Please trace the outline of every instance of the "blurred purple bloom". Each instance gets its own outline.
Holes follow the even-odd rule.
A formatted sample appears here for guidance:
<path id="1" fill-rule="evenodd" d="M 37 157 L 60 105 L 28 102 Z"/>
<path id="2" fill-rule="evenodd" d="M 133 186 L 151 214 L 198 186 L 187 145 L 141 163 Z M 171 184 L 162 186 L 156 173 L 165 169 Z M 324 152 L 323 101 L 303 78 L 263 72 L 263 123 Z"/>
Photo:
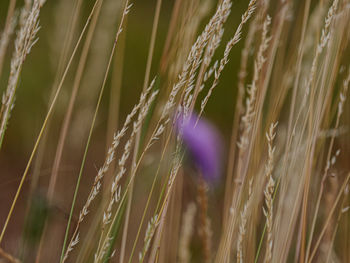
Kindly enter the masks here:
<path id="1" fill-rule="evenodd" d="M 197 115 L 192 114 L 190 118 L 185 119 L 181 116 L 176 123 L 177 129 L 186 147 L 196 166 L 200 171 L 206 181 L 215 181 L 219 178 L 220 174 L 220 170 L 222 146 L 221 139 L 215 127 L 208 122 L 202 119 L 197 120 Z"/>

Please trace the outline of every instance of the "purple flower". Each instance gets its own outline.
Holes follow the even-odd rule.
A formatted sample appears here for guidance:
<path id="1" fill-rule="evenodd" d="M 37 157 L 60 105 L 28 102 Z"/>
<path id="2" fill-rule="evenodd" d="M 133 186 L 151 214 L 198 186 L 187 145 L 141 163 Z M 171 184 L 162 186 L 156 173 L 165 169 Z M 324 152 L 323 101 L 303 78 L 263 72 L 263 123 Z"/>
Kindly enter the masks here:
<path id="1" fill-rule="evenodd" d="M 197 120 L 197 115 L 193 114 L 189 118 L 185 119 L 181 116 L 177 119 L 176 126 L 177 130 L 186 148 L 194 163 L 201 173 L 206 181 L 215 181 L 219 178 L 220 174 L 220 170 L 222 146 L 221 139 L 215 127 L 208 122 L 202 119 Z"/>

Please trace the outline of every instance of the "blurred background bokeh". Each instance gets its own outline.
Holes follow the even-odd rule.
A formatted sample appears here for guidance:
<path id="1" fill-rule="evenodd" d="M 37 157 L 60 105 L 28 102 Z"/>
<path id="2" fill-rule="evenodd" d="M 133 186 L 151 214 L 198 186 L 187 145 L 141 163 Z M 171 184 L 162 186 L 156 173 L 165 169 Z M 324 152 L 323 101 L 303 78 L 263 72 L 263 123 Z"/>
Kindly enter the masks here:
<path id="1" fill-rule="evenodd" d="M 39 39 L 26 59 L 19 81 L 15 104 L 0 154 L 1 179 L 0 188 L 0 222 L 3 223 L 37 137 L 48 109 L 52 90 L 57 83 L 57 73 L 60 69 L 60 58 L 67 37 L 67 33 L 77 1 L 67 0 L 46 2 L 40 13 L 40 30 L 38 34 Z M 124 121 L 125 117 L 137 101 L 143 84 L 156 4 L 156 0 L 134 1 L 132 9 L 128 17 L 116 52 L 115 67 L 109 76 L 100 111 L 88 155 L 77 203 L 78 209 L 83 204 L 97 170 L 105 158 L 106 144 L 110 142 L 111 134 L 107 132 L 109 117 L 115 128 Z M 98 95 L 103 79 L 114 36 L 120 21 L 124 1 L 105 0 L 93 36 L 80 84 L 75 106 L 64 149 L 56 188 L 55 207 L 49 209 L 52 217 L 64 226 L 67 219 L 87 137 Z M 83 45 L 81 45 L 70 69 L 57 103 L 48 131 L 43 156 L 35 162 L 26 181 L 7 233 L 4 247 L 11 250 L 20 246 L 19 241 L 23 231 L 28 210 L 28 198 L 33 195 L 38 196 L 39 207 L 47 205 L 45 199 L 60 131 L 73 86 Z M 237 79 L 241 47 L 243 42 L 239 42 L 230 57 L 231 62 L 227 65 L 220 81 L 219 87 L 210 99 L 204 115 L 208 119 L 215 124 L 221 133 L 226 145 L 229 144 L 235 101 L 236 90 L 235 83 Z M 160 72 L 161 61 L 175 0 L 167 0 L 162 3 L 154 53 L 150 77 L 159 77 L 164 89 L 167 84 Z M 234 5 L 223 40 L 227 41 L 233 33 L 242 13 L 246 7 L 246 1 L 237 1 Z M 94 2 L 90 0 L 83 0 L 79 15 L 71 44 L 76 42 Z M 12 41 L 8 48 L 2 75 L 0 81 L 1 93 L 5 90 L 7 84 L 11 57 L 14 47 Z M 215 10 L 216 1 L 206 1 L 209 6 L 201 21 L 196 35 L 201 31 Z M 222 207 L 223 182 L 220 182 L 213 195 L 212 206 Z M 0 28 L 3 28 L 10 1 L 0 1 Z M 119 94 L 111 91 L 111 82 L 120 83 L 121 89 Z M 64 233 L 61 227 L 57 233 L 58 237 L 53 242 L 58 242 Z M 144 189 L 140 189 L 140 198 L 148 192 Z M 23 6 L 23 1 L 17 1 L 16 8 Z M 110 107 L 117 112 L 110 116 Z M 33 172 L 37 176 L 33 187 Z M 222 53 L 225 47 L 220 47 L 218 53 Z M 70 56 L 73 45 L 68 48 Z M 39 220 L 40 215 L 32 220 Z M 221 221 L 220 217 L 214 220 Z M 199 3 L 205 1 L 193 1 Z"/>
<path id="2" fill-rule="evenodd" d="M 119 24 L 124 1 L 114 0 L 104 0 L 92 39 L 83 69 L 71 122 L 69 127 L 63 152 L 53 204 L 49 205 L 45 197 L 49 182 L 61 127 L 74 84 L 84 44 L 80 46 L 66 79 L 50 122 L 49 128 L 45 134 L 45 145 L 39 148 L 39 154 L 35 158 L 7 231 L 5 241 L 2 245 L 6 250 L 15 251 L 20 247 L 21 240 L 26 237 L 26 225 L 31 224 L 30 238 L 36 239 L 36 230 L 40 233 L 42 225 L 40 218 L 49 217 L 59 230 L 53 230 L 54 238 L 46 242 L 61 244 L 73 194 L 93 114 L 117 28 Z M 78 16 L 72 17 L 78 0 L 47 0 L 40 13 L 40 29 L 37 42 L 24 63 L 23 70 L 19 80 L 15 104 L 0 153 L 0 225 L 2 226 L 46 114 L 54 90 L 66 64 L 94 2 L 93 0 L 83 0 Z M 120 38 L 93 134 L 77 202 L 77 208 L 80 209 L 91 187 L 96 172 L 105 159 L 106 150 L 111 140 L 112 131 L 117 129 L 137 101 L 143 85 L 156 4 L 157 0 L 135 0 Z M 241 52 L 245 41 L 240 41 L 232 51 L 229 63 L 225 68 L 217 88 L 211 97 L 204 113 L 204 117 L 212 122 L 220 132 L 228 151 L 237 92 L 237 81 Z M 150 78 L 157 77 L 160 89 L 165 89 L 170 84 L 166 74 L 162 71 L 163 55 L 175 0 L 167 0 L 162 3 Z M 213 218 L 214 238 L 219 238 L 215 230 L 220 230 L 221 212 L 224 193 L 224 179 L 211 191 L 210 208 L 218 218 Z M 152 159 L 159 155 L 156 148 L 147 158 L 141 169 L 148 175 L 142 178 L 146 187 L 137 187 L 134 202 L 142 207 L 147 190 L 152 181 Z M 232 36 L 247 5 L 247 0 L 234 1 L 231 14 L 225 26 L 224 43 Z M 350 142 L 348 135 L 337 138 L 336 143 L 342 145 L 343 152 L 339 160 L 340 166 L 344 169 L 349 168 Z M 12 35 L 0 81 L 0 90 L 2 95 L 7 85 L 11 56 L 14 48 Z M 201 31 L 215 10 L 216 1 L 198 1 L 196 3 L 208 2 L 210 6 L 203 16 L 196 34 Z M 4 25 L 10 0 L 1 0 L 0 5 L 0 29 Z M 77 25 L 72 35 L 72 45 L 65 47 L 69 25 L 75 18 Z M 48 262 L 57 257 L 60 252 L 58 248 L 54 253 L 47 257 Z M 219 58 L 224 50 L 224 45 L 220 45 L 214 59 Z M 191 177 L 187 177 L 185 187 L 192 189 Z M 16 8 L 23 6 L 23 1 L 17 0 Z M 349 106 L 343 118 L 349 120 Z M 66 48 L 67 56 L 62 60 L 62 51 Z M 183 198 L 196 200 L 190 193 Z M 223 167 L 226 167 L 227 158 L 223 158 Z M 301 1 L 295 1 L 296 11 Z M 141 211 L 134 211 L 135 215 L 141 215 Z M 242 39 L 246 34 L 246 29 L 243 29 Z M 111 87 L 121 87 L 116 90 Z M 131 229 L 133 234 L 137 229 Z"/>

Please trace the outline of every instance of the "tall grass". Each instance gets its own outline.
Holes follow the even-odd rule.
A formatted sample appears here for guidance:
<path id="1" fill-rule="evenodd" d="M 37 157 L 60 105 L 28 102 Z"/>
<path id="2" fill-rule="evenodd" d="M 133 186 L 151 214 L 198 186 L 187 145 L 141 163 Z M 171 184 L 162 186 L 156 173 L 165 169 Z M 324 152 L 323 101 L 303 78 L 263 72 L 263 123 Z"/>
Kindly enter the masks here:
<path id="1" fill-rule="evenodd" d="M 350 0 L 303 1 L 291 0 L 260 0 L 240 1 L 218 0 L 131 1 L 127 0 L 59 1 L 28 0 L 21 2 L 10 0 L 0 4 L 7 14 L 1 19 L 0 52 L 0 73 L 3 97 L 0 115 L 0 189 L 1 210 L 0 261 L 9 262 L 268 262 L 350 262 L 349 191 L 350 167 L 349 113 L 350 57 Z M 19 146 L 23 140 L 28 147 Z"/>

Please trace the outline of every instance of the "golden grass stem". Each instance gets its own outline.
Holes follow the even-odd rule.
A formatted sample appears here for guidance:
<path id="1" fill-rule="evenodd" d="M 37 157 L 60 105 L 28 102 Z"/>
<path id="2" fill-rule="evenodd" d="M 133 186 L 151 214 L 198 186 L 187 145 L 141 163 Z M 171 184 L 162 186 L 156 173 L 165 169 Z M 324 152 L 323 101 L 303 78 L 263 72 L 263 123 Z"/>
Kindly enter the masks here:
<path id="1" fill-rule="evenodd" d="M 63 122 L 61 129 L 57 146 L 50 180 L 47 194 L 49 202 L 51 202 L 54 196 L 54 192 L 58 176 L 59 169 L 61 162 L 64 147 L 66 139 L 72 116 L 73 110 L 78 92 L 86 63 L 91 44 L 101 9 L 103 0 L 101 1 L 97 7 L 96 11 L 91 21 L 91 22 L 82 51 L 74 81 L 73 87 L 71 93 L 70 98 L 65 116 Z"/>
<path id="2" fill-rule="evenodd" d="M 198 186 L 198 194 L 197 198 L 199 210 L 199 223 L 198 228 L 202 243 L 203 261 L 207 263 L 211 262 L 211 236 L 210 223 L 207 213 L 208 215 L 208 196 L 207 194 L 208 190 L 208 186 L 204 180 L 205 179 L 201 176 L 200 175 Z"/>
<path id="3" fill-rule="evenodd" d="M 229 213 L 229 201 L 232 195 L 232 189 L 234 173 L 234 165 L 236 160 L 237 146 L 237 141 L 239 130 L 239 126 L 240 118 L 243 112 L 244 108 L 244 104 L 245 82 L 247 74 L 247 68 L 249 52 L 253 41 L 256 30 L 256 17 L 250 25 L 248 33 L 244 45 L 241 55 L 241 61 L 239 74 L 238 79 L 238 91 L 231 130 L 230 144 L 229 148 L 225 187 L 224 207 L 223 226 L 225 227 L 228 219 Z"/>
<path id="4" fill-rule="evenodd" d="M 335 137 L 334 134 L 331 138 L 330 144 L 329 146 L 327 155 L 326 164 L 321 180 L 321 184 L 319 192 L 317 197 L 316 206 L 314 214 L 312 221 L 310 233 L 308 239 L 308 241 L 306 251 L 305 260 L 307 261 L 309 256 L 314 233 L 316 225 L 317 216 L 318 214 L 325 185 L 325 182 L 327 178 L 330 167 L 330 165 L 329 167 L 332 152 L 335 141 Z M 343 103 L 341 104 L 342 106 L 345 101 L 345 98 L 350 80 L 350 68 L 349 68 L 347 77 L 344 81 L 343 84 L 343 88 L 342 92 L 343 96 L 341 95 L 339 103 Z M 338 113 L 336 119 L 335 128 L 337 129 L 339 126 L 340 122 L 340 118 L 342 114 L 342 107 L 338 107 Z"/>
<path id="5" fill-rule="evenodd" d="M 157 1 L 153 23 L 151 36 L 151 40 L 148 53 L 145 76 L 143 86 L 143 92 L 146 90 L 149 84 L 150 75 L 153 58 L 155 44 L 159 21 L 160 12 L 162 3 L 162 0 L 157 0 Z M 126 249 L 126 244 L 128 232 L 130 212 L 131 212 L 131 207 L 133 192 L 134 185 L 134 181 L 132 180 L 128 196 L 124 228 L 123 226 L 123 231 L 121 247 L 120 254 L 120 262 L 124 262 L 125 253 Z M 139 154 L 140 141 L 141 135 L 141 128 L 136 135 L 132 161 L 132 167 L 135 167 L 136 161 Z M 133 171 L 130 172 L 133 173 Z"/>
<path id="6" fill-rule="evenodd" d="M 153 180 L 150 192 L 148 196 L 145 208 L 139 225 L 138 230 L 132 249 L 130 257 L 128 262 L 131 263 L 132 261 L 133 255 L 136 248 L 137 243 L 141 230 L 144 219 L 146 215 L 151 198 L 154 190 L 155 184 L 158 178 L 161 166 L 161 163 L 165 156 L 166 150 L 169 144 L 171 137 L 171 131 L 170 131 L 161 154 L 161 156 L 157 170 Z M 155 216 L 157 211 L 155 210 L 154 216 Z"/>
<path id="7" fill-rule="evenodd" d="M 348 184 L 350 177 L 350 173 L 348 173 L 348 174 L 342 185 L 342 186 L 340 189 L 336 199 L 332 208 L 329 212 L 328 216 L 317 240 L 313 249 L 307 262 L 310 263 L 311 263 L 314 257 L 322 239 L 325 232 L 336 208 L 341 196 L 344 194 L 344 191 Z"/>
<path id="8" fill-rule="evenodd" d="M 48 105 L 50 105 L 54 96 L 62 74 L 63 74 L 64 69 L 70 49 L 72 45 L 73 36 L 77 28 L 77 24 L 81 9 L 82 0 L 77 0 L 76 4 L 74 5 L 74 9 L 70 19 L 69 28 L 64 38 L 62 50 L 60 54 L 54 79 L 53 84 L 51 88 L 50 97 Z M 51 124 L 50 120 L 47 125 L 46 131 L 44 134 L 38 149 L 37 156 L 34 163 L 33 168 L 33 173 L 31 187 L 31 191 L 34 191 L 37 185 L 39 176 L 40 176 L 40 172 L 44 157 L 45 149 Z M 38 254 L 40 256 L 40 248 Z"/>
<path id="9" fill-rule="evenodd" d="M 73 87 L 68 106 L 63 122 L 60 133 L 58 143 L 56 150 L 55 156 L 48 188 L 47 197 L 49 203 L 51 204 L 53 201 L 57 179 L 58 179 L 59 169 L 61 162 L 65 142 L 67 138 L 67 134 L 76 98 L 85 66 L 92 39 L 95 29 L 100 12 L 102 4 L 102 2 L 100 2 L 92 19 L 91 24 L 89 28 L 85 42 L 79 62 L 77 72 L 74 81 Z M 40 238 L 39 248 L 41 248 L 43 244 L 45 236 L 45 230 Z M 40 249 L 38 254 L 40 254 Z"/>
<path id="10" fill-rule="evenodd" d="M 41 139 L 46 126 L 49 119 L 50 118 L 59 95 L 64 81 L 69 70 L 74 57 L 77 51 L 81 41 L 84 35 L 88 25 L 89 24 L 97 4 L 101 0 L 96 0 L 96 1 L 86 22 L 77 42 L 70 58 L 63 75 L 54 97 L 47 113 L 40 131 L 35 143 L 27 164 L 27 165 L 23 174 L 19 185 L 8 214 L 0 236 L 0 243 L 2 242 L 3 238 L 14 209 L 16 203 L 28 173 L 35 154 L 39 145 Z"/>
<path id="11" fill-rule="evenodd" d="M 108 63 L 103 81 L 98 99 L 93 118 L 89 132 L 89 134 L 83 157 L 77 182 L 71 207 L 71 210 L 69 218 L 66 229 L 65 238 L 62 250 L 61 257 L 61 262 L 63 263 L 68 257 L 69 249 L 65 250 L 65 246 L 68 236 L 70 225 L 78 191 L 82 174 L 85 164 L 86 158 L 90 143 L 97 116 L 102 99 L 103 94 L 106 84 L 115 51 L 116 47 L 120 34 L 122 31 L 122 27 L 125 17 L 129 10 L 129 5 L 127 0 L 125 6 L 120 24 L 119 25 L 110 55 Z M 74 241 L 76 240 L 79 234 L 79 227 L 82 219 L 79 220 L 77 225 L 72 236 L 72 238 L 68 246 L 73 248 Z"/>

